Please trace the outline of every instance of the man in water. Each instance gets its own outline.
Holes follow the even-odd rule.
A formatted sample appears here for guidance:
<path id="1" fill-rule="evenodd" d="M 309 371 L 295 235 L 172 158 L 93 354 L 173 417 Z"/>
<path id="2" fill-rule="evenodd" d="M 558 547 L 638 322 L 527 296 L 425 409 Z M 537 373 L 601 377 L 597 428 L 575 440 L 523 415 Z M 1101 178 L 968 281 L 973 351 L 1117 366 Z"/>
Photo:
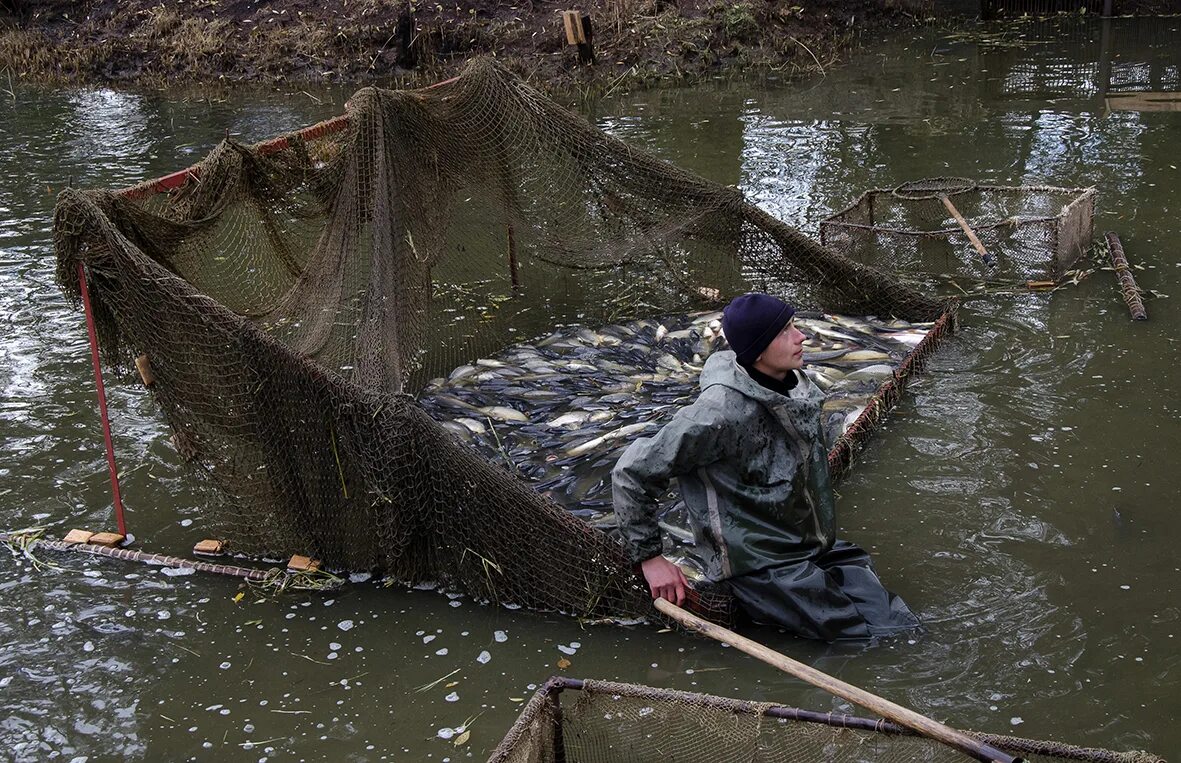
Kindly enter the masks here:
<path id="1" fill-rule="evenodd" d="M 830 641 L 892 634 L 918 627 L 919 621 L 900 598 L 883 588 L 867 552 L 852 543 L 836 540 L 835 511 L 820 420 L 823 393 L 802 373 L 804 335 L 793 323 L 794 308 L 772 295 L 753 293 L 738 297 L 725 308 L 721 326 L 732 350 L 713 353 L 702 370 L 698 400 L 679 411 L 654 437 L 639 439 L 626 450 L 613 470 L 613 499 L 628 554 L 640 567 L 653 595 L 681 605 L 689 585 L 679 567 L 663 557 L 656 510 L 673 477 L 678 479 L 700 558 L 706 561 L 706 578 L 727 585 L 740 606 L 754 621 L 782 627 L 800 636 Z"/>

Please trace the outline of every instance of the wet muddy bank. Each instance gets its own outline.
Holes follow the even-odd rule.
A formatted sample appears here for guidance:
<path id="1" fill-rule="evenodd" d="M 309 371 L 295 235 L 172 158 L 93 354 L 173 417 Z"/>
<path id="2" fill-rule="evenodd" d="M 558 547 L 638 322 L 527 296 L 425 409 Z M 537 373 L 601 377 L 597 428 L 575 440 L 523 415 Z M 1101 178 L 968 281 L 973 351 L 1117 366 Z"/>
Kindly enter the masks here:
<path id="1" fill-rule="evenodd" d="M 469 0 L 455 4 L 328 0 L 324 2 L 213 2 L 162 4 L 145 0 L 118 3 L 106 0 L 84 4 L 57 1 L 35 3 L 10 0 L 0 9 L 0 53 L 6 84 L 20 81 L 151 86 L 249 81 L 282 85 L 369 81 L 407 85 L 425 84 L 451 75 L 473 55 L 491 54 L 543 88 L 600 91 L 749 70 L 789 74 L 827 68 L 864 37 L 929 21 L 928 0 L 820 0 L 803 4 L 789 0 L 680 0 L 602 0 L 560 6 L 525 0 Z M 590 18 L 595 65 L 579 64 L 579 48 L 567 44 L 561 11 L 581 8 Z"/>

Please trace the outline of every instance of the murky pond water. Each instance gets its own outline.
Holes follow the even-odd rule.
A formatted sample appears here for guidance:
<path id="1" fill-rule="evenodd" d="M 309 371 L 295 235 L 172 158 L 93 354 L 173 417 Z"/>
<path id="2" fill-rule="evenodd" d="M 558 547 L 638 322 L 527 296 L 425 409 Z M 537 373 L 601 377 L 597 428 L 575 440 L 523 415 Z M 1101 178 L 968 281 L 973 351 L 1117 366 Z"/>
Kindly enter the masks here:
<path id="1" fill-rule="evenodd" d="M 1065 291 L 974 299 L 964 311 L 962 334 L 942 349 L 838 491 L 842 532 L 873 551 L 884 579 L 926 619 L 921 636 L 869 645 L 824 646 L 761 630 L 759 638 L 819 668 L 959 726 L 1117 748 L 1181 749 L 1178 727 L 1181 614 L 1175 496 L 1181 488 L 1176 298 L 1151 301 L 1149 323 L 1132 325 L 1108 271 Z M 571 651 L 569 673 L 832 709 L 843 704 L 713 643 L 648 628 L 582 627 L 575 621 L 362 581 L 332 595 L 296 594 L 257 602 L 231 581 L 96 560 L 56 557 L 57 570 L 6 556 L 0 559 L 0 740 L 14 758 L 461 760 L 484 758 L 512 722 L 523 698 Z M 878 43 L 828 75 L 794 83 L 724 83 L 610 98 L 589 106 L 589 117 L 611 132 L 717 181 L 736 185 L 769 211 L 814 234 L 819 220 L 866 189 L 926 176 L 963 175 L 991 182 L 1097 186 L 1100 197 L 1096 230 L 1118 230 L 1143 286 L 1170 295 L 1181 285 L 1181 112 L 1128 110 L 1145 100 L 1108 98 L 1115 92 L 1181 91 L 1181 18 L 1036 30 L 1024 38 L 929 35 Z M 110 92 L 19 89 L 0 100 L 0 315 L 6 340 L 0 348 L 0 527 L 105 528 L 110 524 L 109 496 L 83 321 L 55 289 L 49 235 L 54 193 L 63 186 L 116 187 L 168 172 L 201 157 L 228 129 L 251 141 L 339 113 L 347 93 L 239 93 L 213 100 Z M 113 388 L 112 413 L 131 526 L 145 549 L 185 554 L 204 500 L 163 442 L 165 433 L 151 401 L 128 386 Z M 473 734 L 463 747 L 439 736 L 467 721 Z"/>

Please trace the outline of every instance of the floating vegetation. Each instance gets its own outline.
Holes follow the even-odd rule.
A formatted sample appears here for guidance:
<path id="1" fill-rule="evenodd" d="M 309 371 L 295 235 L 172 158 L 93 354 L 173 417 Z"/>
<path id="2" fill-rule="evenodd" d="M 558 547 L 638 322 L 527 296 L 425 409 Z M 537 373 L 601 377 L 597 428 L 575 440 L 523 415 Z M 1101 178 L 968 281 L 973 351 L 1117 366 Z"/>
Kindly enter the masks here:
<path id="1" fill-rule="evenodd" d="M 34 554 L 34 550 L 43 539 L 46 528 L 38 527 L 13 531 L 0 535 L 0 540 L 9 547 L 14 556 L 22 557 L 31 563 L 34 568 L 39 571 L 47 569 L 61 569 L 60 565 L 41 559 Z"/>
<path id="2" fill-rule="evenodd" d="M 342 587 L 345 583 L 346 579 L 321 569 L 293 571 L 276 568 L 268 569 L 261 579 L 247 577 L 246 582 L 253 589 L 268 596 L 277 596 L 290 590 L 319 591 L 329 591 Z"/>

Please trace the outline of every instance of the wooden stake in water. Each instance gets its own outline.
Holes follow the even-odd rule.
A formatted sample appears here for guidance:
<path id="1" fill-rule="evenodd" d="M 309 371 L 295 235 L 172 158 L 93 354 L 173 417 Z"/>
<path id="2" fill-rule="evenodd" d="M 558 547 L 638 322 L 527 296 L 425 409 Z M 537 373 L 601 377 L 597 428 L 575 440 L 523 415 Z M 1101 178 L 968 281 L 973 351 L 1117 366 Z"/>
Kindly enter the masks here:
<path id="1" fill-rule="evenodd" d="M 955 177 L 938 177 L 905 182 L 894 188 L 892 194 L 898 198 L 912 200 L 939 199 L 965 234 L 985 265 L 994 266 L 994 260 L 969 224 L 949 197 L 976 189 L 976 183 L 970 179 Z"/>
<path id="2" fill-rule="evenodd" d="M 1125 301 L 1128 307 L 1133 320 L 1143 321 L 1148 319 L 1147 313 L 1140 295 L 1140 291 L 1131 272 L 1130 266 L 1126 258 L 1122 244 L 1116 232 L 1106 232 L 1105 237 L 1109 247 L 1109 255 L 1118 280 Z"/>

